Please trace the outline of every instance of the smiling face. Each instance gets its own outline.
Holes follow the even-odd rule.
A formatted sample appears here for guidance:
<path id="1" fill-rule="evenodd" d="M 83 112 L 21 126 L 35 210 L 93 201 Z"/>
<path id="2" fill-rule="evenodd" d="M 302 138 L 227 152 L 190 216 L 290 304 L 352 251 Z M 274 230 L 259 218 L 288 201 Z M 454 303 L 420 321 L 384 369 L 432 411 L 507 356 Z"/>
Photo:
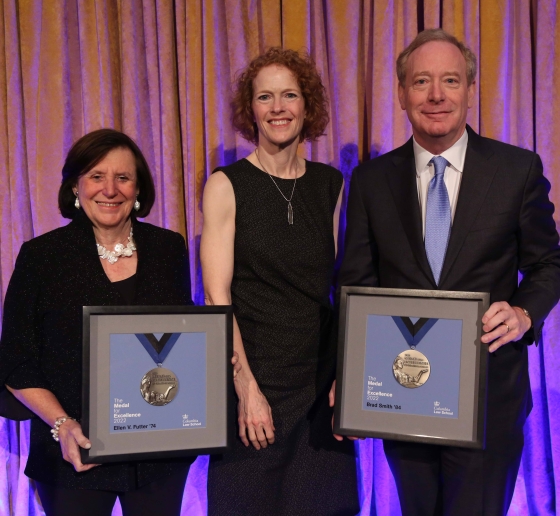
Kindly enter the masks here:
<path id="1" fill-rule="evenodd" d="M 298 144 L 305 117 L 305 102 L 296 79 L 290 70 L 285 67 L 277 65 L 271 65 L 261 69 L 253 82 L 253 92 L 252 109 L 258 129 L 259 145 L 270 145 L 282 148 L 294 143 Z"/>
<path id="2" fill-rule="evenodd" d="M 78 197 L 83 210 L 96 228 L 107 229 L 120 227 L 129 217 L 138 192 L 137 185 L 136 165 L 133 153 L 127 148 L 118 148 L 111 151 L 96 165 L 90 170 L 79 177 L 77 185 L 73 188 L 74 193 L 78 192 Z"/>
<path id="3" fill-rule="evenodd" d="M 432 153 L 438 155 L 453 145 L 462 135 L 466 126 L 467 110 L 472 106 L 475 84 L 467 85 L 466 62 L 460 50 L 453 44 L 441 41 L 431 41 L 414 50 L 408 58 L 406 65 L 406 80 L 404 86 L 399 85 L 398 91 L 401 108 L 406 111 L 413 128 L 414 137 L 421 146 Z"/>

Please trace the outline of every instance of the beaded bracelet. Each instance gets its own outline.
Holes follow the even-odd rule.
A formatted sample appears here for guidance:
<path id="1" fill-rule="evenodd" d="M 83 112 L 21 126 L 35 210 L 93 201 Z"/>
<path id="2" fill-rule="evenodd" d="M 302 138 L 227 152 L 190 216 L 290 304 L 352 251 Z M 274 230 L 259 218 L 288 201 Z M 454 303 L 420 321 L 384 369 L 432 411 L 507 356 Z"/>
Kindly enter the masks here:
<path id="1" fill-rule="evenodd" d="M 53 439 L 57 442 L 59 442 L 59 429 L 62 424 L 68 420 L 72 420 L 76 421 L 76 419 L 69 416 L 62 416 L 64 417 L 60 417 L 56 418 L 53 428 L 51 429 L 51 433 L 53 437 Z"/>

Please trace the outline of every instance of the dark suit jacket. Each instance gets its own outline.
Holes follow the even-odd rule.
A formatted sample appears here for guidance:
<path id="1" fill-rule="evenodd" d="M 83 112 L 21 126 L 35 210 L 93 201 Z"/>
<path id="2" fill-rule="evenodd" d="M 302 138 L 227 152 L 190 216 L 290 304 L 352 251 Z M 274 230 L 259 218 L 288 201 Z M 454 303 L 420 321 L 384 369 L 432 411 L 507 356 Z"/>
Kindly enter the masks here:
<path id="1" fill-rule="evenodd" d="M 89 220 L 81 211 L 70 224 L 23 243 L 6 295 L 0 351 L 0 385 L 7 384 L 17 389 L 36 387 L 51 390 L 69 415 L 79 419 L 81 415 L 82 363 L 82 305 L 118 305 L 124 303 L 118 291 L 105 274 L 97 254 L 93 230 Z M 71 465 L 62 459 L 59 444 L 52 439 L 49 426 L 37 418 L 32 420 L 30 453 L 25 473 L 32 478 L 70 488 L 127 490 L 173 472 L 193 461 L 140 463 L 136 466 L 129 464 L 105 465 L 77 475 Z M 138 256 L 135 305 L 176 305 L 191 304 L 189 266 L 185 243 L 181 235 L 149 224 L 134 221 L 133 227 Z"/>
<path id="2" fill-rule="evenodd" d="M 357 167 L 352 176 L 348 203 L 345 252 L 338 284 L 400 288 L 490 292 L 491 302 L 502 301 L 528 309 L 535 328 L 526 334 L 522 341 L 504 346 L 490 357 L 489 382 L 488 426 L 506 403 L 508 414 L 504 416 L 505 426 L 523 423 L 531 408 L 526 345 L 540 338 L 544 319 L 560 298 L 560 253 L 553 215 L 554 207 L 548 198 L 550 184 L 543 175 L 541 159 L 535 153 L 482 137 L 468 128 L 468 144 L 456 210 L 439 286 L 435 283 L 425 252 L 422 233 L 422 221 L 418 198 L 412 138 L 401 147 Z M 518 270 L 524 275 L 518 286 Z"/>

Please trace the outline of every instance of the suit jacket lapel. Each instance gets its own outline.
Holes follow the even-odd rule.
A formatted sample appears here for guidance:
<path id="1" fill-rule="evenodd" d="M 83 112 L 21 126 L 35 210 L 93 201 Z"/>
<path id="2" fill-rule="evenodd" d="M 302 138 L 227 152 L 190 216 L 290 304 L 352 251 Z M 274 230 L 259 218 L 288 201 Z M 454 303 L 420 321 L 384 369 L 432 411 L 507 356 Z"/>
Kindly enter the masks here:
<path id="1" fill-rule="evenodd" d="M 135 221 L 134 224 L 134 236 L 137 247 L 138 258 L 136 288 L 134 304 L 140 304 L 144 305 L 157 304 L 154 300 L 153 282 L 145 277 L 146 271 L 156 270 L 159 265 L 157 261 L 157 257 L 154 253 L 154 246 L 151 240 L 149 231 L 145 224 Z"/>
<path id="2" fill-rule="evenodd" d="M 468 143 L 464 167 L 452 229 L 440 279 L 440 287 L 443 285 L 464 243 L 466 237 L 477 215 L 484 203 L 487 193 L 497 169 L 498 164 L 492 158 L 493 152 L 484 145 L 484 140 L 467 126 L 468 134 Z"/>
<path id="3" fill-rule="evenodd" d="M 79 260 L 80 266 L 87 275 L 91 290 L 87 291 L 88 303 L 92 305 L 102 305 L 119 304 L 114 301 L 120 299 L 120 295 L 105 273 L 97 252 L 96 246 L 96 242 L 91 223 L 84 213 L 79 212 L 68 227 L 71 231 L 70 238 L 75 249 L 75 253 L 79 253 L 80 257 Z"/>
<path id="4" fill-rule="evenodd" d="M 394 169 L 387 173 L 387 179 L 402 223 L 411 248 L 420 268 L 430 282 L 435 283 L 426 255 L 422 233 L 422 220 L 418 198 L 418 192 L 415 169 L 415 164 L 412 139 L 402 146 L 393 158 Z"/>

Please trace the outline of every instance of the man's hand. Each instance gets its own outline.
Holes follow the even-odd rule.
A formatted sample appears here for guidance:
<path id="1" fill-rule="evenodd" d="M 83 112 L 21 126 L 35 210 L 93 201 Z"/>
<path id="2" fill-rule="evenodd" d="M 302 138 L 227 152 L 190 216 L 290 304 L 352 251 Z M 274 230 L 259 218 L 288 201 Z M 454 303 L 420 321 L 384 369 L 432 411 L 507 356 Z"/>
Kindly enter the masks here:
<path id="1" fill-rule="evenodd" d="M 530 318 L 526 316 L 522 309 L 518 307 L 512 307 L 506 301 L 493 303 L 482 317 L 483 329 L 487 333 L 481 337 L 481 342 L 489 344 L 489 352 L 494 352 L 502 346 L 507 343 L 521 339 L 526 332 L 531 328 L 532 322 Z"/>
<path id="2" fill-rule="evenodd" d="M 335 401 L 336 379 L 333 383 L 329 392 L 329 405 L 330 407 L 334 407 L 335 403 Z M 345 438 L 341 435 L 337 434 L 334 433 L 334 414 L 333 414 L 331 422 L 331 427 L 333 430 L 333 435 L 336 440 L 341 441 Z"/>

